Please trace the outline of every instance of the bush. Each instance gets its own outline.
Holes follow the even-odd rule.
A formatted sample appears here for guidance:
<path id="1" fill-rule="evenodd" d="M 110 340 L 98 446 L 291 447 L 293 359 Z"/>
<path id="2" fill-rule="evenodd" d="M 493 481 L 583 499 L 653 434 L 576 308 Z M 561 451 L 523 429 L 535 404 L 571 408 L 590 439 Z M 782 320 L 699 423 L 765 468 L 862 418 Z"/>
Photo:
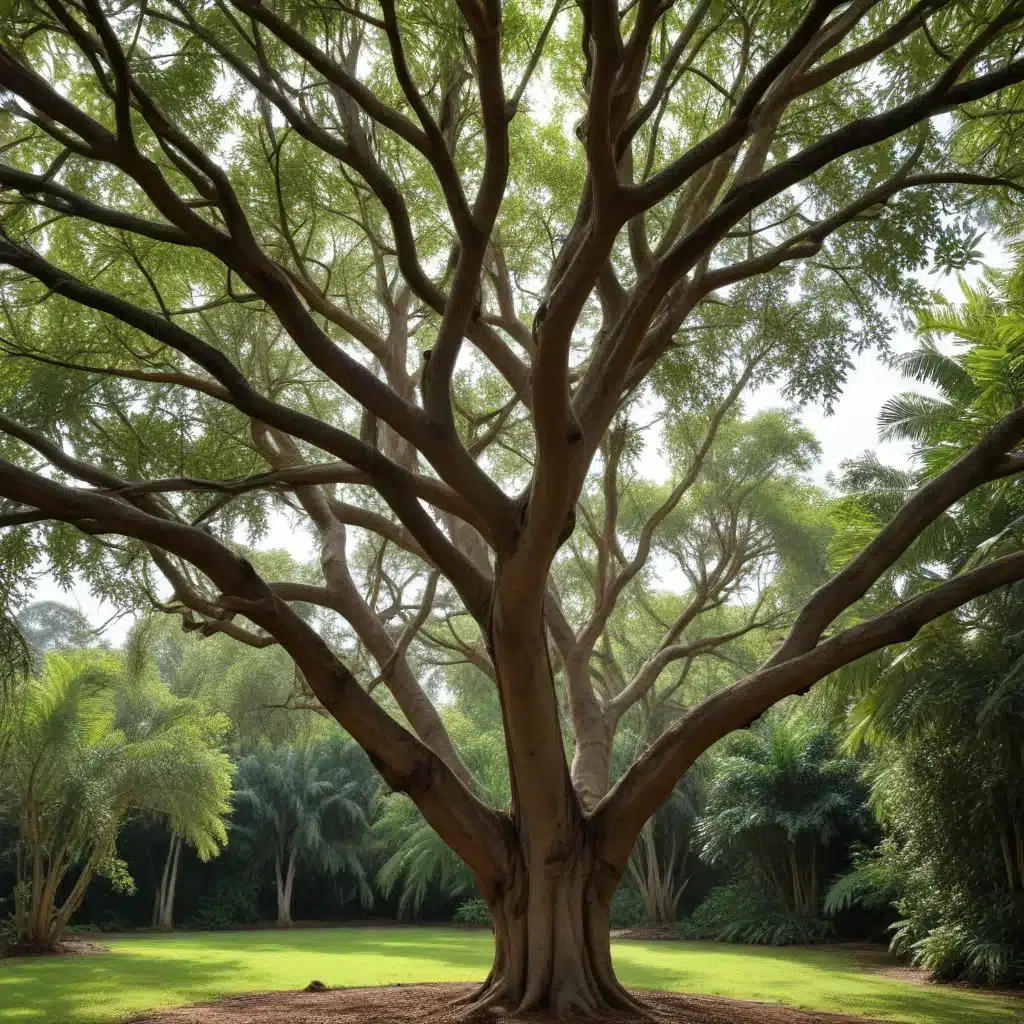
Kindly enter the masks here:
<path id="1" fill-rule="evenodd" d="M 470 925 L 493 926 L 492 917 L 486 902 L 480 898 L 465 901 L 459 905 L 453 917 L 455 923 Z"/>
<path id="2" fill-rule="evenodd" d="M 973 934 L 962 926 L 941 926 L 928 932 L 926 936 L 913 944 L 911 961 L 926 970 L 938 981 L 966 980 L 973 983 L 998 983 L 1011 981 L 1021 967 L 1021 960 L 1013 944 L 994 941 L 986 937 Z"/>
<path id="3" fill-rule="evenodd" d="M 614 896 L 610 910 L 610 926 L 616 929 L 637 927 L 648 923 L 646 909 L 641 895 L 637 889 L 631 886 L 624 885 L 619 887 Z"/>
<path id="4" fill-rule="evenodd" d="M 828 921 L 800 916 L 756 883 L 748 880 L 738 880 L 714 889 L 682 926 L 684 933 L 693 938 L 708 938 L 721 941 L 775 946 L 812 943 L 830 934 L 832 927 Z"/>
<path id="5" fill-rule="evenodd" d="M 240 879 L 222 879 L 211 887 L 210 891 L 202 896 L 195 911 L 190 914 L 182 926 L 188 929 L 205 931 L 226 930 L 239 925 L 253 923 L 259 919 L 255 897 L 255 888 L 252 879 L 244 877 Z"/>
<path id="6" fill-rule="evenodd" d="M 1024 975 L 1024 949 L 1021 944 L 1024 933 L 1024 896 L 1018 893 L 992 899 L 986 904 L 980 905 L 962 893 L 947 894 L 947 899 L 925 901 L 911 891 L 896 903 L 908 916 L 893 926 L 892 950 L 928 972 L 935 980 L 976 984 L 1018 984 Z M 928 925 L 926 921 L 941 923 Z"/>

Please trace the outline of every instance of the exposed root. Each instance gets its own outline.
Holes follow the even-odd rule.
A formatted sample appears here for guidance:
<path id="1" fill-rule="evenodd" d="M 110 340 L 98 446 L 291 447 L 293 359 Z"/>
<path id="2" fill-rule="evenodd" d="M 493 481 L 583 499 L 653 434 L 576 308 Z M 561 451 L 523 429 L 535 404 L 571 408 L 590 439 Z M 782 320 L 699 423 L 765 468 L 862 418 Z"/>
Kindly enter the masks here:
<path id="1" fill-rule="evenodd" d="M 489 992 L 495 985 L 493 967 L 484 981 L 470 992 L 454 1001 L 453 1005 L 458 1007 L 476 1003 L 484 999 Z"/>
<path id="2" fill-rule="evenodd" d="M 479 995 L 474 994 L 472 1001 L 462 998 L 457 1000 L 452 1004 L 461 1008 L 461 1012 L 456 1016 L 459 1021 L 473 1021 L 487 1014 L 491 1009 L 500 1009 L 511 1010 L 512 1002 L 509 998 L 507 986 L 504 982 L 498 982 L 488 987 L 490 989 Z"/>

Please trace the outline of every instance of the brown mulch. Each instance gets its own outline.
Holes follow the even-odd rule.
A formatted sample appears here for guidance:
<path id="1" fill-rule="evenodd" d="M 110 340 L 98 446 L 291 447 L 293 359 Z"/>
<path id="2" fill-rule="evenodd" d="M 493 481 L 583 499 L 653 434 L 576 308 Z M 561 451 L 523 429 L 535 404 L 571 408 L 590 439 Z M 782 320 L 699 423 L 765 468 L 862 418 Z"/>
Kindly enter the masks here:
<path id="1" fill-rule="evenodd" d="M 450 984 L 420 984 L 305 992 L 281 992 L 258 996 L 233 997 L 162 1012 L 134 1020 L 133 1024 L 315 1024 L 435 1024 L 460 1024 L 466 1020 L 502 1024 L 513 1019 L 509 1013 L 497 1010 L 474 1013 L 452 1005 L 457 998 L 473 990 L 473 986 Z M 660 1024 L 868 1024 L 864 1018 L 793 1010 L 777 1005 L 657 992 L 636 992 L 649 1011 L 649 1019 Z M 636 1024 L 638 1018 L 611 1013 L 598 1019 L 588 1018 L 588 1024 Z M 531 1024 L 546 1024 L 577 1019 L 537 1013 L 526 1015 Z"/>
<path id="2" fill-rule="evenodd" d="M 103 954 L 111 952 L 110 948 L 104 944 L 76 939 L 65 939 L 58 943 L 53 949 L 42 951 L 34 949 L 27 949 L 15 946 L 0 950 L 0 957 L 7 958 L 34 956 L 46 957 L 53 956 L 74 956 Z"/>

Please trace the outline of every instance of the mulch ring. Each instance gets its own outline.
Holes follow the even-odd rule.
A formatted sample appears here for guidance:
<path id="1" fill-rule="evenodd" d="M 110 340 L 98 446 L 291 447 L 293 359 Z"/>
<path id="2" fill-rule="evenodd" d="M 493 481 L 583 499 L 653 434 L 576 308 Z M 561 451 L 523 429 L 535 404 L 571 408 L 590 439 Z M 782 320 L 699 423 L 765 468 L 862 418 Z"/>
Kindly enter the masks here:
<path id="1" fill-rule="evenodd" d="M 389 1024 L 454 1024 L 475 1020 L 492 1024 L 513 1020 L 509 1013 L 493 1009 L 474 1014 L 451 1004 L 461 996 L 473 991 L 473 986 L 450 984 L 418 984 L 367 988 L 329 989 L 325 991 L 282 992 L 256 996 L 233 997 L 161 1012 L 133 1020 L 132 1024 L 358 1024 L 385 1021 Z M 647 1006 L 650 1020 L 663 1024 L 870 1024 L 863 1018 L 793 1010 L 778 1005 L 658 992 L 639 991 L 634 994 Z M 587 1024 L 636 1024 L 638 1018 L 615 1014 L 587 1019 Z M 581 1019 L 536 1012 L 525 1017 L 532 1022 L 543 1024 Z"/>

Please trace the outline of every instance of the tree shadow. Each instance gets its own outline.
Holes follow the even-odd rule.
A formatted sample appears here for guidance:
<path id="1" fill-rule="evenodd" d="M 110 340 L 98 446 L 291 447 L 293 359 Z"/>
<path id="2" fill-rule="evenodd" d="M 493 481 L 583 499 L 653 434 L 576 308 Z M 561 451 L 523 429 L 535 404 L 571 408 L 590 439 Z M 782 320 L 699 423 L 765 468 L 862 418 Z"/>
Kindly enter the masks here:
<path id="1" fill-rule="evenodd" d="M 838 950 L 788 947 L 784 949 L 712 943 L 652 943 L 627 942 L 613 945 L 613 958 L 621 981 L 628 986 L 783 1003 L 795 1008 L 861 1016 L 866 1020 L 909 1021 L 931 1024 L 1010 1024 L 1024 1021 L 1024 1005 L 1011 997 L 935 985 L 925 985 L 865 972 L 852 955 Z M 743 978 L 747 985 L 737 984 L 734 972 L 756 960 L 767 973 L 763 979 Z M 801 971 L 806 986 L 802 989 L 797 977 L 788 977 L 795 969 Z M 815 990 L 813 996 L 805 989 L 808 984 Z M 667 953 L 673 962 L 664 963 Z"/>
<path id="2" fill-rule="evenodd" d="M 411 928 L 370 933 L 362 930 L 334 929 L 269 932 L 186 933 L 114 941 L 111 953 L 78 957 L 22 958 L 0 961 L 0 1024 L 83 1024 L 121 1020 L 153 1009 L 210 1000 L 222 995 L 303 988 L 314 977 L 336 987 L 439 980 L 468 981 L 482 979 L 490 965 L 492 947 L 489 933 L 470 938 L 460 933 L 427 933 Z"/>
<path id="3" fill-rule="evenodd" d="M 223 958 L 206 963 L 200 957 L 189 958 L 183 970 L 183 959 L 164 960 L 158 957 L 130 957 L 112 953 L 94 956 L 14 959 L 0 962 L 0 1023 L 5 1024 L 31 1024 L 36 1021 L 52 1024 L 86 1024 L 91 1021 L 108 1021 L 122 1019 L 146 1010 L 175 1003 L 182 1004 L 214 996 L 230 985 L 230 980 L 245 968 L 244 960 Z"/>
<path id="4" fill-rule="evenodd" d="M 314 977 L 332 986 L 481 980 L 491 963 L 491 935 L 413 928 L 339 929 L 182 934 L 114 941 L 114 952 L 91 956 L 0 960 L 0 1024 L 86 1024 L 124 1020 L 161 1007 L 207 1001 L 222 995 L 303 988 Z M 621 981 L 631 988 L 731 996 L 860 1015 L 867 1019 L 935 1024 L 1010 1024 L 1024 1019 L 1024 1003 L 980 993 L 918 985 L 864 972 L 851 956 L 830 950 L 774 950 L 717 944 L 614 942 L 613 955 Z"/>

